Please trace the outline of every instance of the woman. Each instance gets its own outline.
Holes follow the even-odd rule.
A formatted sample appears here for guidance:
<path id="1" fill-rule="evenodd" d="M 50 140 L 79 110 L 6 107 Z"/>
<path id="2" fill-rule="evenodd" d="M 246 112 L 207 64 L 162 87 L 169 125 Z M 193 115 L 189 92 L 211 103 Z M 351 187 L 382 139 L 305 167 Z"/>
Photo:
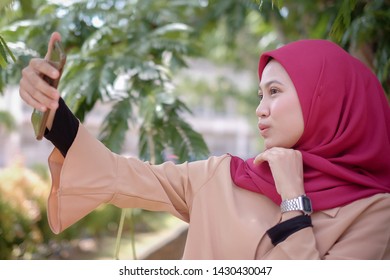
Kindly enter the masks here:
<path id="1" fill-rule="evenodd" d="M 59 97 L 59 93 L 40 79 L 43 74 L 55 78 L 60 74 L 43 59 L 33 59 L 24 70 L 20 85 L 20 95 L 26 103 L 41 110 L 52 109 L 46 137 L 56 146 L 49 158 L 52 186 L 48 207 L 49 222 L 54 233 L 61 232 L 103 203 L 109 203 L 120 207 L 167 211 L 190 224 L 183 259 L 390 259 L 390 109 L 383 91 L 376 77 L 360 62 L 333 43 L 323 40 L 302 40 L 263 54 L 259 64 L 259 91 L 260 103 L 256 111 L 260 133 L 264 140 L 266 150 L 253 159 L 244 160 L 227 154 L 205 160 L 176 165 L 170 162 L 159 165 L 151 165 L 134 158 L 127 158 L 111 153 L 79 123 Z M 53 33 L 49 45 L 60 38 L 59 33 Z"/>

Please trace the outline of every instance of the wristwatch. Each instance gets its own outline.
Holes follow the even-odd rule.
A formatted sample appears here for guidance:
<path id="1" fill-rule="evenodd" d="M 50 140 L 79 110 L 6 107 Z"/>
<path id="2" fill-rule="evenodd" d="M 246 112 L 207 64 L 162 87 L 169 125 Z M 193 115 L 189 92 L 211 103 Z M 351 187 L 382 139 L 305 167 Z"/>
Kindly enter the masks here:
<path id="1" fill-rule="evenodd" d="M 312 206 L 310 198 L 305 195 L 301 195 L 301 196 L 291 199 L 282 201 L 281 206 L 280 204 L 281 212 L 284 213 L 290 211 L 301 211 L 306 215 L 310 215 L 312 212 Z"/>

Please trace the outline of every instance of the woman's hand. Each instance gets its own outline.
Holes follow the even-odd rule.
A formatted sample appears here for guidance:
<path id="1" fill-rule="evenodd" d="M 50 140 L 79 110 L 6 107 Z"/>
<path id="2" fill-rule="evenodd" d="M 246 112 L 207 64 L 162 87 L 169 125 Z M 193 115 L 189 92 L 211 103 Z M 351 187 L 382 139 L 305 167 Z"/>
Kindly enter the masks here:
<path id="1" fill-rule="evenodd" d="M 53 79 L 58 78 L 60 74 L 57 69 L 48 63 L 46 59 L 34 58 L 30 60 L 29 65 L 22 70 L 22 76 L 20 83 L 19 93 L 23 101 L 35 109 L 43 112 L 49 109 L 51 110 L 47 126 L 50 130 L 55 112 L 58 106 L 58 102 L 60 95 L 58 91 L 41 78 L 45 75 Z M 46 56 L 47 58 L 55 41 L 61 40 L 60 33 L 54 32 L 50 39 Z"/>
<path id="2" fill-rule="evenodd" d="M 274 147 L 267 150 L 258 155 L 254 160 L 254 164 L 260 164 L 265 161 L 268 162 L 274 179 L 276 188 L 282 199 L 282 200 L 291 199 L 299 196 L 305 193 L 304 189 L 303 178 L 303 169 L 302 154 L 297 150 Z"/>

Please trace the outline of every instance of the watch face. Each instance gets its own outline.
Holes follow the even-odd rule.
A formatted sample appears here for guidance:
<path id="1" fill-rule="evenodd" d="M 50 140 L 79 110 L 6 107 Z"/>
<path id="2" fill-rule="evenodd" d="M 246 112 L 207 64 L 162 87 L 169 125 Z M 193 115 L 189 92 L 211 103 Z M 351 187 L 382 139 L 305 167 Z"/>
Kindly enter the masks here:
<path id="1" fill-rule="evenodd" d="M 304 211 L 308 212 L 312 212 L 312 207 L 310 199 L 307 197 L 303 197 L 302 202 L 304 210 Z"/>

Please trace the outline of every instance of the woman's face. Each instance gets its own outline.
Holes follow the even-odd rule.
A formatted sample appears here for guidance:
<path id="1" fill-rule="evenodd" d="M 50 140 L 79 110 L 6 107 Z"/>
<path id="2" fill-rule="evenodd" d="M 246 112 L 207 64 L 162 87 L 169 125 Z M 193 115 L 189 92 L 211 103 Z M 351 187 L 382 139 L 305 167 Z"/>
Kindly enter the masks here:
<path id="1" fill-rule="evenodd" d="M 293 83 L 289 76 L 281 64 L 272 59 L 266 66 L 263 71 L 259 87 L 259 96 L 261 101 L 256 110 L 256 114 L 258 117 L 258 125 L 261 135 L 264 139 L 264 144 L 266 149 L 274 147 L 290 148 L 298 142 L 304 131 L 304 122 L 301 108 L 297 93 Z"/>

